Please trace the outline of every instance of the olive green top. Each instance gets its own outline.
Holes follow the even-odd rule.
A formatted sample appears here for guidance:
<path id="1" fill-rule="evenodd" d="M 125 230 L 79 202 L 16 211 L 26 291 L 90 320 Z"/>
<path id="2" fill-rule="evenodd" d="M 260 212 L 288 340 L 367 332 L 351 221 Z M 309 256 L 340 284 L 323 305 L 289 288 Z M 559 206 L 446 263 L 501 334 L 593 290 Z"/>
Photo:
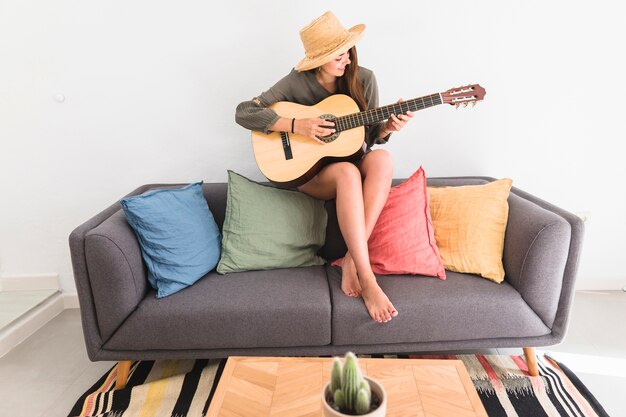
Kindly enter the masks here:
<path id="1" fill-rule="evenodd" d="M 267 107 L 278 101 L 286 101 L 309 106 L 316 104 L 332 95 L 320 84 L 316 78 L 314 70 L 299 72 L 292 68 L 290 73 L 265 92 L 251 100 L 242 102 L 237 106 L 235 118 L 237 123 L 247 129 L 269 133 L 270 129 L 281 117 L 272 109 Z M 366 103 L 369 109 L 378 108 L 378 89 L 376 79 L 373 72 L 366 68 L 359 66 L 359 78 L 363 84 Z M 384 121 L 370 126 L 366 126 L 365 141 L 369 150 L 374 144 L 384 144 L 389 140 L 390 134 L 383 138 L 378 137 Z"/>

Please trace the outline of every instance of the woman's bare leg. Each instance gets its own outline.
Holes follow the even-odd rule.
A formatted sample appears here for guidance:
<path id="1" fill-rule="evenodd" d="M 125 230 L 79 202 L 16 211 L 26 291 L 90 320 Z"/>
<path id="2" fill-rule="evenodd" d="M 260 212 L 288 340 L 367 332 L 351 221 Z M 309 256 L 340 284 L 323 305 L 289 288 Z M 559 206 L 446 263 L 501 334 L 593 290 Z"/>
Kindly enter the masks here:
<path id="1" fill-rule="evenodd" d="M 363 178 L 363 192 L 365 213 L 366 231 L 369 238 L 388 197 L 392 182 L 393 174 L 393 162 L 390 154 L 384 150 L 374 150 L 367 154 L 359 164 L 359 168 Z"/>
<path id="2" fill-rule="evenodd" d="M 368 240 L 387 200 L 393 177 L 393 161 L 390 154 L 384 150 L 374 150 L 365 156 L 358 166 L 363 178 L 363 194 L 366 235 Z M 350 271 L 355 269 L 349 250 L 344 258 L 343 267 Z"/>
<path id="3" fill-rule="evenodd" d="M 361 297 L 362 289 L 358 279 L 358 276 L 355 264 L 351 257 L 349 250 L 344 256 L 342 264 L 342 283 L 341 287 L 343 292 L 347 295 L 353 297 Z"/>
<path id="4" fill-rule="evenodd" d="M 367 154 L 359 164 L 359 168 L 364 179 L 363 184 L 364 207 L 366 235 L 368 240 L 370 236 L 387 199 L 391 186 L 393 174 L 393 162 L 389 153 L 384 150 L 376 150 Z M 342 269 L 342 274 L 356 274 L 356 269 L 352 259 L 348 250 L 344 258 Z"/>
<path id="5" fill-rule="evenodd" d="M 393 161 L 390 154 L 384 150 L 374 150 L 366 155 L 358 165 L 363 179 L 363 191 L 365 222 L 365 226 L 367 239 L 369 239 L 375 225 L 387 199 L 392 182 L 393 172 Z M 345 294 L 349 296 L 360 296 L 362 291 L 358 278 L 356 267 L 349 251 L 345 255 L 342 264 L 342 289 Z"/>
<path id="6" fill-rule="evenodd" d="M 337 214 L 341 231 L 355 265 L 363 291 L 362 295 L 371 317 L 378 322 L 386 322 L 398 313 L 387 297 L 377 284 L 369 262 L 365 224 L 365 216 L 361 174 L 357 167 L 350 163 L 333 163 L 323 169 L 316 177 L 298 189 L 303 192 L 320 199 L 329 199 L 336 198 Z"/>

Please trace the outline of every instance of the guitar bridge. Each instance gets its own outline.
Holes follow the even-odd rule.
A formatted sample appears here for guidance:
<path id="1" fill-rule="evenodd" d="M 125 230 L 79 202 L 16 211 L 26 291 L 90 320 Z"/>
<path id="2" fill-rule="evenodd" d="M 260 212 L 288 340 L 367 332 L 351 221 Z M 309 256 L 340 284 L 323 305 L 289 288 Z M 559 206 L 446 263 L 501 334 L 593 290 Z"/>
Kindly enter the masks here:
<path id="1" fill-rule="evenodd" d="M 281 137 L 283 149 L 285 156 L 285 160 L 289 160 L 294 158 L 293 157 L 291 145 L 288 133 L 286 132 L 281 132 Z"/>

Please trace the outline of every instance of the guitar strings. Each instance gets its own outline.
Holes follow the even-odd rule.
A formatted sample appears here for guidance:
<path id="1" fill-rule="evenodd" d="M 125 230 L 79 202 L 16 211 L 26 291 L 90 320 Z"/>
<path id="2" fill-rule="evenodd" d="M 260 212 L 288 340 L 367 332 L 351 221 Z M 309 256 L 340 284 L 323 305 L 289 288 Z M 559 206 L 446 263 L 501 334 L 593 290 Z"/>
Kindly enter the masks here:
<path id="1" fill-rule="evenodd" d="M 408 111 L 415 111 L 442 104 L 440 95 L 437 93 L 431 95 L 405 101 L 373 109 L 367 110 L 363 112 L 350 114 L 335 118 L 336 131 L 338 132 L 351 129 L 359 126 L 378 122 L 389 118 L 391 114 L 396 114 L 405 113 Z"/>

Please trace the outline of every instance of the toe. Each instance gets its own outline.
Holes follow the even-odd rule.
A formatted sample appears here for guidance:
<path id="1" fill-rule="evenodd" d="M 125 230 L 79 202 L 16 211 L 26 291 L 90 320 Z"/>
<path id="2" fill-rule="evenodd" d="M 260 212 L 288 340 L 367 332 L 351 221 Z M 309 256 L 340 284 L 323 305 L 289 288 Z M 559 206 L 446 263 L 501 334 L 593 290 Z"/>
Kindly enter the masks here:
<path id="1" fill-rule="evenodd" d="M 389 303 L 386 309 L 386 314 L 388 314 L 392 317 L 398 316 L 397 315 L 398 313 L 394 306 L 390 303 Z"/>

